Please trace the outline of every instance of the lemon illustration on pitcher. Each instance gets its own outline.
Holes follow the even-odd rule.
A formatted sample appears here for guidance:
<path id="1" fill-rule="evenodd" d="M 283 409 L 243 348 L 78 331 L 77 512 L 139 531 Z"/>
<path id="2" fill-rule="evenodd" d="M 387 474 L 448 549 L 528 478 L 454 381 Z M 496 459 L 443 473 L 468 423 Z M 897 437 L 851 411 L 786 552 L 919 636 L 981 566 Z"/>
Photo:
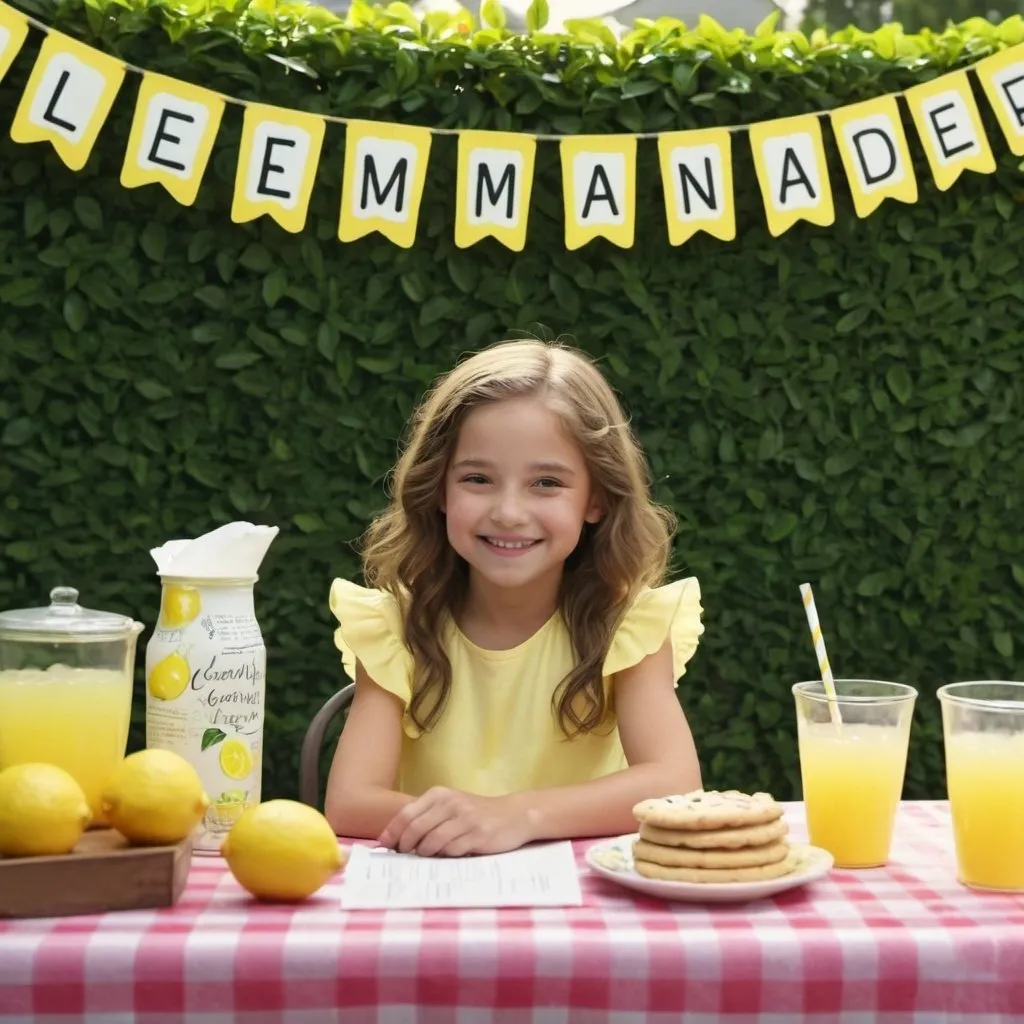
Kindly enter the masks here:
<path id="1" fill-rule="evenodd" d="M 149 675 L 147 682 L 148 690 L 151 696 L 161 701 L 171 701 L 180 697 L 188 685 L 190 674 L 189 664 L 182 654 L 175 652 L 166 656 L 155 665 Z"/>
<path id="2" fill-rule="evenodd" d="M 201 610 L 201 602 L 198 590 L 193 587 L 174 584 L 169 584 L 164 586 L 160 612 L 160 626 L 169 629 L 182 629 L 197 618 Z"/>
<path id="3" fill-rule="evenodd" d="M 220 766 L 225 775 L 234 780 L 241 780 L 248 776 L 252 770 L 253 766 L 252 756 L 248 745 L 236 738 L 231 738 L 224 741 L 219 753 L 219 760 Z"/>

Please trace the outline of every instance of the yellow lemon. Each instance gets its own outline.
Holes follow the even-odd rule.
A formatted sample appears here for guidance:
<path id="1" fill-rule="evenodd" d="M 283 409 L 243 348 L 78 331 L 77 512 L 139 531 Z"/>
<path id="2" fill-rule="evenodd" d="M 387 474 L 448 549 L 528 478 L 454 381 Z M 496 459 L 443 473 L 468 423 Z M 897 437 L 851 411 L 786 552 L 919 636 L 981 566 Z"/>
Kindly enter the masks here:
<path id="1" fill-rule="evenodd" d="M 108 779 L 102 795 L 102 810 L 109 824 L 131 841 L 140 845 L 172 845 L 187 836 L 201 818 L 210 804 L 194 767 L 177 754 L 167 750 L 152 748 L 134 753 L 125 758 Z"/>
<path id="2" fill-rule="evenodd" d="M 219 761 L 222 771 L 230 778 L 236 780 L 242 779 L 249 775 L 253 767 L 253 760 L 248 746 L 243 742 L 234 738 L 224 741 L 219 754 Z"/>
<path id="3" fill-rule="evenodd" d="M 297 901 L 307 898 L 323 886 L 345 864 L 346 856 L 329 824 L 322 814 L 310 806 L 290 800 L 277 799 L 249 808 L 242 813 L 221 846 L 221 852 L 230 870 L 240 885 L 257 898 L 275 901 Z"/>
<path id="4" fill-rule="evenodd" d="M 88 802 L 79 784 L 69 773 L 53 765 L 41 763 L 22 763 L 0 771 L 0 854 L 8 856 L 61 855 L 71 852 L 91 818 Z"/>
<path id="5" fill-rule="evenodd" d="M 174 700 L 181 696 L 188 684 L 190 675 L 190 668 L 184 656 L 178 653 L 173 653 L 166 656 L 154 666 L 147 681 L 149 693 L 155 698 L 161 700 Z"/>
<path id="6" fill-rule="evenodd" d="M 170 584 L 163 588 L 160 615 L 160 625 L 165 628 L 174 629 L 180 629 L 192 622 L 199 614 L 201 610 L 201 602 L 198 591 L 192 587 Z"/>

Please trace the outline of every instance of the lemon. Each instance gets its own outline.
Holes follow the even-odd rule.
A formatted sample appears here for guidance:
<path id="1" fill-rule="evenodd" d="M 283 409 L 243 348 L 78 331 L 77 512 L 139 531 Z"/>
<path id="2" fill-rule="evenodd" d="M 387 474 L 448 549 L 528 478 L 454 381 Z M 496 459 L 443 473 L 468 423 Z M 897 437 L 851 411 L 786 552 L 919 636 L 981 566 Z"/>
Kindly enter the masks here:
<path id="1" fill-rule="evenodd" d="M 163 591 L 160 614 L 160 625 L 165 628 L 174 629 L 180 629 L 192 622 L 199 614 L 201 610 L 201 602 L 198 591 L 192 587 L 171 584 L 166 586 Z"/>
<path id="2" fill-rule="evenodd" d="M 155 698 L 161 700 L 174 700 L 181 696 L 188 684 L 190 675 L 190 668 L 184 656 L 178 653 L 173 653 L 166 656 L 154 666 L 147 681 L 149 693 Z"/>
<path id="3" fill-rule="evenodd" d="M 237 780 L 243 779 L 252 772 L 253 764 L 252 758 L 248 745 L 237 739 L 233 738 L 225 741 L 222 746 L 219 755 L 219 762 L 222 770 L 229 778 Z"/>
<path id="4" fill-rule="evenodd" d="M 60 855 L 71 852 L 91 818 L 88 802 L 79 784 L 69 773 L 55 766 L 42 763 L 21 763 L 0 772 L 0 854 L 8 856 Z"/>
<path id="5" fill-rule="evenodd" d="M 187 836 L 203 815 L 210 802 L 193 767 L 177 754 L 167 750 L 152 748 L 134 753 L 125 758 L 108 779 L 102 795 L 102 810 L 109 824 L 132 842 L 142 845 L 172 845 Z"/>
<path id="6" fill-rule="evenodd" d="M 297 901 L 307 898 L 320 888 L 344 865 L 346 858 L 331 827 L 322 814 L 310 806 L 290 800 L 275 799 L 244 810 L 221 846 L 221 852 L 230 870 L 240 885 L 257 898 L 274 901 Z"/>

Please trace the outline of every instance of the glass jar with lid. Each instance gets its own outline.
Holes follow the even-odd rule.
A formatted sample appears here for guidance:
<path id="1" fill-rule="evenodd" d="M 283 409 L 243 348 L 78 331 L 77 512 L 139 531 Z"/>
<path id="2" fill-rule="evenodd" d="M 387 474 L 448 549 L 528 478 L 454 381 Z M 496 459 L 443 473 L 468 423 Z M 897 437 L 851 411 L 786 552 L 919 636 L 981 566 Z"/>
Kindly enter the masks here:
<path id="1" fill-rule="evenodd" d="M 78 590 L 60 585 L 50 592 L 50 606 L 0 612 L 0 770 L 17 763 L 42 762 L 60 766 L 78 780 L 91 806 L 94 825 L 101 824 L 100 798 L 104 784 L 115 766 L 125 757 L 131 711 L 136 644 L 144 625 L 126 616 L 83 608 L 78 602 Z"/>

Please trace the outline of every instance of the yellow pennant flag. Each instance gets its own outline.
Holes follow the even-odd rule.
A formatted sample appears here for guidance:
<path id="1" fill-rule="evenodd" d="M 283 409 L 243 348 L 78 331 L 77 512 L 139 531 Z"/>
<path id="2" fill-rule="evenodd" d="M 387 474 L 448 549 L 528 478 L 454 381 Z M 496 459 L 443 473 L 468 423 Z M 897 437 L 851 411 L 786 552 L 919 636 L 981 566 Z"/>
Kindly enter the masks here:
<path id="1" fill-rule="evenodd" d="M 868 217 L 887 197 L 911 204 L 917 201 L 918 189 L 896 98 L 892 96 L 885 96 L 832 111 L 830 115 L 842 160 L 849 183 L 857 216 Z"/>
<path id="2" fill-rule="evenodd" d="M 10 133 L 13 140 L 20 143 L 49 141 L 63 162 L 72 170 L 80 170 L 85 164 L 124 78 L 125 68 L 122 62 L 52 30 L 44 40 L 13 120 Z"/>
<path id="3" fill-rule="evenodd" d="M 304 227 L 319 161 L 326 125 L 323 119 L 315 115 L 267 105 L 253 104 L 246 106 L 234 190 L 231 218 L 234 223 L 245 223 L 267 214 L 287 231 L 298 234 Z"/>
<path id="4" fill-rule="evenodd" d="M 731 158 L 731 134 L 726 128 L 665 133 L 659 136 L 658 145 L 670 245 L 682 245 L 701 229 L 724 242 L 736 237 L 736 227 Z"/>
<path id="5" fill-rule="evenodd" d="M 346 128 L 346 142 L 338 236 L 340 241 L 354 241 L 376 230 L 395 244 L 410 249 L 414 243 L 432 139 L 430 131 L 424 128 L 364 121 L 350 121 Z"/>
<path id="6" fill-rule="evenodd" d="M 753 157 L 765 208 L 769 232 L 778 237 L 801 219 L 822 226 L 834 223 L 834 208 L 819 119 L 816 115 L 802 115 L 750 125 L 749 132 Z"/>
<path id="7" fill-rule="evenodd" d="M 1002 51 L 979 62 L 973 68 L 994 111 L 1012 153 L 1018 156 L 1024 155 L 1024 43 Z"/>
<path id="8" fill-rule="evenodd" d="M 951 187 L 965 169 L 986 173 L 994 172 L 996 164 L 983 129 L 966 71 L 959 71 L 941 77 L 931 82 L 908 89 L 905 94 L 915 124 L 922 141 L 937 188 L 944 191 Z"/>
<path id="9" fill-rule="evenodd" d="M 467 130 L 460 133 L 458 139 L 458 157 L 455 242 L 458 247 L 465 248 L 491 235 L 512 251 L 521 251 L 525 244 L 534 169 L 536 141 L 530 136 L 499 132 Z"/>
<path id="10" fill-rule="evenodd" d="M 195 201 L 224 111 L 225 100 L 216 93 L 160 75 L 145 73 L 140 88 L 120 180 L 123 187 L 132 188 L 159 182 L 181 205 L 191 205 Z"/>
<path id="11" fill-rule="evenodd" d="M 28 33 L 28 24 L 24 15 L 0 1 L 0 81 L 5 76 L 11 65 L 24 43 Z"/>
<path id="12" fill-rule="evenodd" d="M 580 136 L 564 138 L 560 144 L 565 216 L 565 242 L 567 250 L 575 250 L 597 237 L 603 237 L 624 249 L 633 246 L 635 227 L 636 160 L 637 139 L 633 136 L 605 136 Z"/>

